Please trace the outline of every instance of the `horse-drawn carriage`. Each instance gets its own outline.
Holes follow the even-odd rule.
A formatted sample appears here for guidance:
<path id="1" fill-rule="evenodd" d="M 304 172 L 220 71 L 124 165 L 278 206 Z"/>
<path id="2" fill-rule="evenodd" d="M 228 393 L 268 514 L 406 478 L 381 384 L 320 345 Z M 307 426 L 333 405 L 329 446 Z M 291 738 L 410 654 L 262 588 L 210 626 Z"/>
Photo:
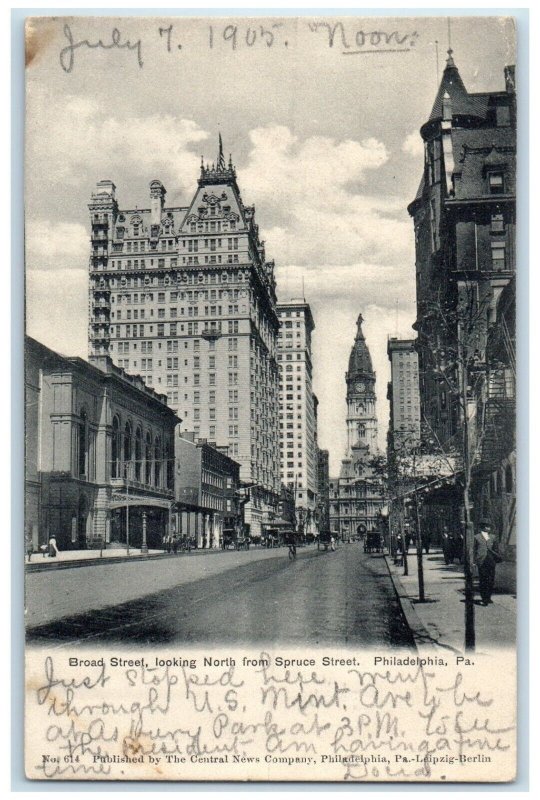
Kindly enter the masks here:
<path id="1" fill-rule="evenodd" d="M 364 553 L 382 553 L 382 537 L 380 531 L 371 531 L 367 532 L 364 538 Z"/>

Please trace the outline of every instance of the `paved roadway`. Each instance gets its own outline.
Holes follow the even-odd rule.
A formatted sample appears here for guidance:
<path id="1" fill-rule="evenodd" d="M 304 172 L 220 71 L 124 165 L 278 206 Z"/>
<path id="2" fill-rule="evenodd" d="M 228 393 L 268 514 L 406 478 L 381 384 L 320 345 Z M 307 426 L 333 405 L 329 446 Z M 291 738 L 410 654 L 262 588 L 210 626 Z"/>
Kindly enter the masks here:
<path id="1" fill-rule="evenodd" d="M 413 647 L 412 637 L 403 617 L 383 556 L 364 554 L 359 544 L 343 544 L 335 553 L 320 551 L 313 547 L 299 549 L 297 561 L 289 561 L 286 547 L 271 551 L 254 549 L 244 553 L 218 553 L 173 557 L 154 562 L 128 563 L 35 573 L 27 576 L 29 640 L 38 643 L 48 642 L 67 647 L 76 643 L 174 644 L 233 643 L 325 644 L 377 646 L 394 645 Z M 78 614 L 81 599 L 93 597 L 84 607 L 96 609 Z"/>

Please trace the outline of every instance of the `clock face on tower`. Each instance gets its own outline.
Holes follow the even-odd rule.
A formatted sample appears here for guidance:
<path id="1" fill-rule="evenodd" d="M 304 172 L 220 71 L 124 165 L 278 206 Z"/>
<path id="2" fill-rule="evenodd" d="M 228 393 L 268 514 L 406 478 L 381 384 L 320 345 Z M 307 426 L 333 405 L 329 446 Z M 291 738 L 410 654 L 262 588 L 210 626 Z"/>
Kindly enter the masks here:
<path id="1" fill-rule="evenodd" d="M 359 392 L 363 391 L 365 387 L 364 382 L 360 381 L 357 381 L 355 385 L 355 390 Z"/>

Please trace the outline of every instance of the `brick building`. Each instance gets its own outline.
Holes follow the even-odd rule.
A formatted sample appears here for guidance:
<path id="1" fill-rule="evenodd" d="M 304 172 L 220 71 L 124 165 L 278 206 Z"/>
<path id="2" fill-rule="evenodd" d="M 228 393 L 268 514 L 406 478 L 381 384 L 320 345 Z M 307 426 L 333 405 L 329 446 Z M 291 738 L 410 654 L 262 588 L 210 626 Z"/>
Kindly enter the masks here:
<path id="1" fill-rule="evenodd" d="M 482 448 L 484 417 L 478 415 L 477 395 L 486 378 L 486 347 L 494 331 L 501 323 L 498 317 L 499 299 L 515 273 L 516 141 L 516 113 L 514 67 L 505 67 L 505 87 L 500 91 L 473 93 L 467 91 L 450 49 L 446 65 L 430 116 L 420 129 L 425 149 L 424 169 L 416 197 L 408 209 L 414 221 L 416 251 L 417 318 L 420 388 L 422 415 L 431 436 L 445 452 L 461 452 L 463 414 L 466 407 L 472 435 L 470 449 L 473 459 L 478 459 Z M 460 479 L 431 491 L 425 502 L 425 514 L 433 530 L 441 529 L 442 523 L 456 526 L 456 509 L 461 503 Z M 476 522 L 481 509 L 478 505 L 474 512 Z"/>

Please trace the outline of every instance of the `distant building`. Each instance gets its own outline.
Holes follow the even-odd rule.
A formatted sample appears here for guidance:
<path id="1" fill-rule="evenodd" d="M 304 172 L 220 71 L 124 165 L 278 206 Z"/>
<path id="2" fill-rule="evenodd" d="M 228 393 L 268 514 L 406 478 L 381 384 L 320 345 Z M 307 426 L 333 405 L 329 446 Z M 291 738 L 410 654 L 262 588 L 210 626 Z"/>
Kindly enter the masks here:
<path id="1" fill-rule="evenodd" d="M 420 397 L 419 388 L 418 354 L 416 350 L 414 339 L 407 339 L 390 338 L 386 346 L 391 368 L 391 379 L 388 389 L 388 398 L 390 402 L 390 415 L 389 438 L 392 448 L 401 448 L 410 449 L 420 446 L 421 432 Z"/>
<path id="2" fill-rule="evenodd" d="M 330 489 L 329 466 L 329 451 L 318 448 L 318 510 L 319 532 L 327 534 L 330 529 Z"/>
<path id="3" fill-rule="evenodd" d="M 151 181 L 148 207 L 120 209 L 114 183 L 100 180 L 89 204 L 91 231 L 90 284 L 90 353 L 105 353 L 128 372 L 141 374 L 146 383 L 167 394 L 168 403 L 183 419 L 182 429 L 223 447 L 240 463 L 242 480 L 251 484 L 250 501 L 246 506 L 246 522 L 254 539 L 260 537 L 263 522 L 275 516 L 280 489 L 278 393 L 276 286 L 273 261 L 268 261 L 255 217 L 255 207 L 244 205 L 231 160 L 226 164 L 220 140 L 217 163 L 211 167 L 202 165 L 194 197 L 185 205 L 166 205 L 166 190 L 159 180 Z"/>
<path id="4" fill-rule="evenodd" d="M 304 300 L 292 300 L 288 302 L 280 302 L 277 307 L 280 324 L 278 339 L 278 361 L 280 369 L 280 386 L 279 397 L 281 474 L 283 483 L 294 488 L 298 520 L 306 534 L 316 534 L 317 482 L 316 410 L 317 401 L 313 392 L 312 371 L 312 333 L 315 327 L 310 307 Z"/>
<path id="5" fill-rule="evenodd" d="M 342 464 L 339 478 L 330 478 L 330 522 L 332 532 L 343 540 L 376 530 L 380 522 L 380 514 L 384 505 L 384 489 L 381 475 L 377 475 L 376 462 L 380 457 L 377 440 L 378 426 L 376 411 L 375 376 L 370 355 L 362 329 L 363 318 L 360 313 L 357 322 L 357 331 L 355 341 L 351 351 L 346 379 L 347 391 L 347 449 Z"/>
<path id="6" fill-rule="evenodd" d="M 115 544 L 143 546 L 143 527 L 148 547 L 160 547 L 169 529 L 174 483 L 174 429 L 180 421 L 166 403 L 166 398 L 145 385 L 141 378 L 128 375 L 105 355 L 92 357 L 90 363 L 78 358 L 64 357 L 27 336 L 25 350 L 26 461 L 27 503 L 25 520 L 26 536 L 35 551 L 54 535 L 60 550 L 93 548 Z"/>
<path id="7" fill-rule="evenodd" d="M 198 548 L 218 548 L 224 537 L 234 540 L 242 536 L 240 509 L 238 492 L 240 465 L 223 452 L 204 441 L 194 439 L 193 434 L 185 433 L 176 437 L 175 442 L 176 463 L 175 474 L 175 500 L 176 532 L 181 537 L 188 537 L 194 539 Z"/>
<path id="8" fill-rule="evenodd" d="M 294 496 L 294 491 L 293 489 L 282 484 L 279 507 L 279 519 L 290 524 L 291 528 L 295 528 L 297 520 L 296 517 L 296 512 Z"/>

